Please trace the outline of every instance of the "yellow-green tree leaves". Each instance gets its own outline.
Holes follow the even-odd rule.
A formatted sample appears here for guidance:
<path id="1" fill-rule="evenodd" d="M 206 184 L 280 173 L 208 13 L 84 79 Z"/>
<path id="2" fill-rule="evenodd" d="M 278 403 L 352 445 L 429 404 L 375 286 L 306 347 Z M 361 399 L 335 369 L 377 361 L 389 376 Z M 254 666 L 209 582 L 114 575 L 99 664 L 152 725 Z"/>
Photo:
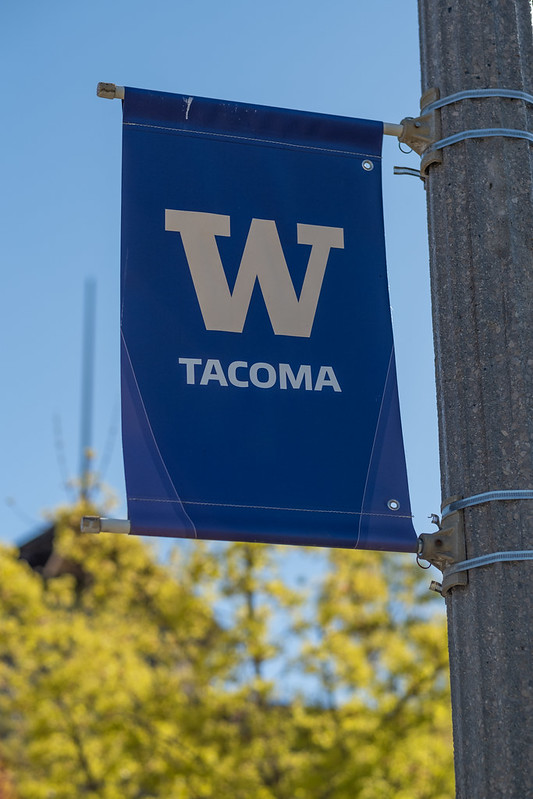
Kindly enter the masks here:
<path id="1" fill-rule="evenodd" d="M 140 538 L 79 535 L 79 507 L 59 513 L 55 527 L 55 578 L 45 580 L 9 549 L 0 550 L 0 605 L 2 616 L 0 644 L 0 795 L 15 799 L 149 799 L 445 799 L 453 795 L 445 626 L 436 602 L 421 586 L 410 558 L 334 550 L 317 573 L 317 585 L 308 593 L 285 585 L 276 568 L 283 550 L 255 545 L 204 546 L 196 543 L 174 551 L 163 564 Z"/>

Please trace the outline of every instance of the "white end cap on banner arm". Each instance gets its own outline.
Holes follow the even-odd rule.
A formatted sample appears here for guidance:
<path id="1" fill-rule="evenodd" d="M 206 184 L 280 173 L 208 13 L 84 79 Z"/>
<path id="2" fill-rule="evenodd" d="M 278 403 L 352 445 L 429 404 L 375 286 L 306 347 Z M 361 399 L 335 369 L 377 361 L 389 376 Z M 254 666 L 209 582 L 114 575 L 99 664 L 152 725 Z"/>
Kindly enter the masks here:
<path id="1" fill-rule="evenodd" d="M 130 534 L 131 530 L 131 524 L 129 520 L 116 519 L 94 516 L 84 516 L 81 521 L 81 532 L 97 534 L 102 532 L 106 533 L 125 534 Z"/>
<path id="2" fill-rule="evenodd" d="M 97 96 L 101 98 L 108 99 L 124 99 L 125 95 L 125 91 L 124 87 L 118 86 L 112 83 L 100 82 L 97 85 Z"/>

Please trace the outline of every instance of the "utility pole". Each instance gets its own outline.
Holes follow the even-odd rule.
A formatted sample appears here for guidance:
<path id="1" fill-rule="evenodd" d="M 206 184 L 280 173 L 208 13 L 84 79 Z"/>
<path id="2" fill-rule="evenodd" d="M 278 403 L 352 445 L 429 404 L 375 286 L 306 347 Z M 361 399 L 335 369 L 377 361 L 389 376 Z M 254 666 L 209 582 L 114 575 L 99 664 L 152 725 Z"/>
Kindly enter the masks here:
<path id="1" fill-rule="evenodd" d="M 429 166 L 426 180 L 443 499 L 470 496 L 485 492 L 533 489 L 533 142 L 507 135 L 475 137 L 442 147 L 442 163 Z M 457 797 L 464 799 L 520 799 L 533 795 L 533 562 L 498 562 L 468 571 L 468 585 L 452 587 L 446 594 L 448 621 Z M 419 0 L 422 89 L 438 88 L 441 99 L 466 90 L 494 89 L 513 90 L 533 94 L 532 10 L 530 0 Z M 467 559 L 503 551 L 520 551 L 533 549 L 533 499 L 490 501 L 462 509 Z M 465 99 L 450 103 L 435 112 L 441 119 L 440 140 L 462 131 L 499 128 L 533 132 L 533 103 L 529 100 L 490 96 Z"/>
<path id="2" fill-rule="evenodd" d="M 80 499 L 85 502 L 89 499 L 91 473 L 92 447 L 93 386 L 94 382 L 94 357 L 95 335 L 96 297 L 96 284 L 94 279 L 86 279 L 84 289 L 83 343 L 82 360 L 81 394 L 80 433 Z"/>

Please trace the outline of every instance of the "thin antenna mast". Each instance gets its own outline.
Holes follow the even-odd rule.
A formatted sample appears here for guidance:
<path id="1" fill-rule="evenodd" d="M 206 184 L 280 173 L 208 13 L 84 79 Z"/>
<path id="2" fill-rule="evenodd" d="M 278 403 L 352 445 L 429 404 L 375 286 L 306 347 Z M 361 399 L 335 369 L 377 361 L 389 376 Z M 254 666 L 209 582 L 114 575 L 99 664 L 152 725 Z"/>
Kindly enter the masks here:
<path id="1" fill-rule="evenodd" d="M 93 393 L 94 379 L 95 322 L 96 308 L 96 283 L 94 279 L 90 278 L 85 280 L 84 293 L 84 306 L 82 356 L 81 405 L 80 448 L 80 497 L 82 501 L 87 501 L 89 495 L 92 449 Z"/>

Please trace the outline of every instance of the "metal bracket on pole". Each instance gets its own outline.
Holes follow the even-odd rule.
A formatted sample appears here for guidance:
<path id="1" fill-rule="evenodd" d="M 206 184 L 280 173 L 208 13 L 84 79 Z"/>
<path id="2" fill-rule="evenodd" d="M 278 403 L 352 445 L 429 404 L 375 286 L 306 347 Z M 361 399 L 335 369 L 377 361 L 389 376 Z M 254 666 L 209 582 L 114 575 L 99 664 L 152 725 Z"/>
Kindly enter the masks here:
<path id="1" fill-rule="evenodd" d="M 447 569 L 454 564 L 465 560 L 466 556 L 463 516 L 463 508 L 449 513 L 445 518 L 445 526 L 439 526 L 439 530 L 435 533 L 422 534 L 419 538 L 418 558 L 426 560 L 443 572 L 442 586 L 437 585 L 436 590 L 444 595 L 453 587 L 468 585 L 468 574 L 464 571 L 446 575 Z M 462 498 L 457 496 L 447 499 L 443 504 L 443 508 Z"/>
<path id="2" fill-rule="evenodd" d="M 442 152 L 431 150 L 432 145 L 441 138 L 441 129 L 440 108 L 435 108 L 415 118 L 406 117 L 401 123 L 403 129 L 398 141 L 405 144 L 421 156 L 420 177 L 425 179 L 429 165 L 442 163 Z M 421 96 L 420 105 L 422 109 L 438 100 L 440 96 L 439 88 L 430 88 Z"/>
<path id="3" fill-rule="evenodd" d="M 100 82 L 97 85 L 97 96 L 101 98 L 108 99 L 124 99 L 125 93 L 124 87 L 118 86 L 112 83 Z"/>

